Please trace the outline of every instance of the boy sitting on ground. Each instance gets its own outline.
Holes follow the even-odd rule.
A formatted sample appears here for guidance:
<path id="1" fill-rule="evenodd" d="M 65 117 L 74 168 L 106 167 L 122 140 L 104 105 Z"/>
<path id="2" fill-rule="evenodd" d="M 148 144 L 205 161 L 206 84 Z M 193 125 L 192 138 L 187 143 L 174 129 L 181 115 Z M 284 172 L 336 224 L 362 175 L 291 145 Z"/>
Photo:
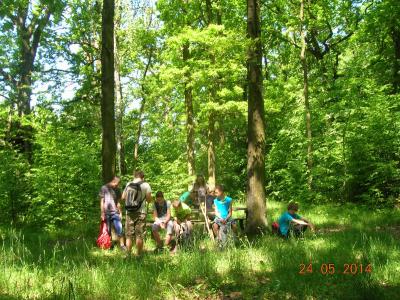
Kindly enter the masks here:
<path id="1" fill-rule="evenodd" d="M 168 246 L 172 238 L 173 232 L 173 221 L 171 221 L 171 216 L 170 209 L 171 205 L 170 201 L 166 201 L 164 198 L 163 192 L 159 191 L 156 194 L 156 200 L 154 203 L 153 212 L 153 216 L 155 221 L 152 226 L 152 232 L 154 239 L 156 243 L 156 247 L 155 251 L 159 251 L 163 248 L 163 244 L 160 235 L 159 231 L 162 229 L 166 229 L 167 232 L 165 241 L 165 245 Z"/>
<path id="2" fill-rule="evenodd" d="M 222 225 L 231 225 L 233 232 L 235 233 L 237 232 L 236 221 L 232 217 L 232 202 L 233 202 L 232 198 L 225 195 L 224 191 L 224 187 L 221 185 L 216 185 L 215 190 L 215 194 L 216 198 L 214 199 L 215 217 L 214 222 L 212 227 L 215 236 L 219 238 L 219 231 Z"/>
<path id="3" fill-rule="evenodd" d="M 289 202 L 287 209 L 287 212 L 283 213 L 279 219 L 279 229 L 281 237 L 287 238 L 293 235 L 296 237 L 300 237 L 305 231 L 309 226 L 312 231 L 314 231 L 314 225 L 309 221 L 297 214 L 298 208 L 298 203 L 294 202 Z"/>
<path id="4" fill-rule="evenodd" d="M 174 231 L 178 241 L 189 238 L 192 230 L 192 224 L 189 219 L 191 214 L 191 208 L 187 205 L 179 200 L 175 200 L 172 204 L 171 209 L 171 218 L 173 218 L 174 226 Z M 176 251 L 176 247 L 170 250 Z"/>

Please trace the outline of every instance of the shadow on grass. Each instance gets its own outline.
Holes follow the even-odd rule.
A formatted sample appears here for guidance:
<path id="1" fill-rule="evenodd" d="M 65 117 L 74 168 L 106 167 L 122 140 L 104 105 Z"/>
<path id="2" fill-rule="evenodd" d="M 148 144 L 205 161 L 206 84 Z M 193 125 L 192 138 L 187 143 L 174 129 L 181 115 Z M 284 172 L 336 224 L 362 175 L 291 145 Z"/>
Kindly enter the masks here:
<path id="1" fill-rule="evenodd" d="M 369 212 L 355 213 L 350 212 L 350 219 L 359 224 L 365 224 L 363 229 L 359 226 L 345 226 L 337 221 L 320 222 L 322 230 L 315 235 L 308 233 L 304 240 L 283 240 L 277 237 L 267 235 L 252 241 L 245 239 L 238 247 L 221 251 L 208 246 L 205 251 L 198 251 L 199 247 L 207 238 L 200 234 L 196 235 L 194 247 L 183 251 L 173 257 L 166 253 L 158 255 L 148 254 L 141 259 L 124 260 L 121 251 L 101 251 L 94 246 L 98 226 L 87 226 L 78 230 L 67 230 L 63 233 L 55 235 L 26 230 L 23 234 L 16 230 L 0 230 L 3 259 L 0 266 L 13 270 L 15 278 L 25 284 L 24 289 L 16 292 L 15 299 L 29 298 L 54 299 L 167 299 L 176 297 L 182 299 L 322 299 L 396 299 L 400 290 L 400 278 L 396 266 L 399 262 L 399 243 L 388 231 L 376 230 L 375 224 L 387 224 L 394 227 L 394 220 L 387 220 L 391 215 L 382 215 L 370 213 L 371 222 L 365 219 Z M 373 270 L 369 273 L 344 274 L 345 265 L 355 264 L 359 268 L 371 264 Z M 349 212 L 332 209 L 333 221 L 345 217 Z M 0 276 L 0 291 L 8 278 Z M 336 271 L 330 275 L 327 268 L 332 263 Z M 302 263 L 305 267 L 305 274 L 299 274 Z M 13 297 L 6 298 L 10 293 L 6 290 L 3 299 L 13 299 Z M 307 266 L 312 263 L 312 272 L 307 272 Z M 26 279 L 37 276 L 33 283 Z M 325 230 L 331 228 L 340 230 Z M 34 294 L 30 289 L 36 289 Z M 317 214 L 316 210 L 310 214 Z"/>

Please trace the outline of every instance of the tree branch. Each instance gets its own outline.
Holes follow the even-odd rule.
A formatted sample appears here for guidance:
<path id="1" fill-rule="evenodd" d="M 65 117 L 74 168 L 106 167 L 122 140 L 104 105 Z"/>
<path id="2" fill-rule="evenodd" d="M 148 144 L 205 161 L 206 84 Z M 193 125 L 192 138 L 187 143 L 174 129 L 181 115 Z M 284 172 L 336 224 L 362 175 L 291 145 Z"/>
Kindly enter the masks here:
<path id="1" fill-rule="evenodd" d="M 17 85 L 17 81 L 8 73 L 2 68 L 0 66 L 0 74 L 4 79 L 6 81 L 14 87 L 18 86 Z"/>

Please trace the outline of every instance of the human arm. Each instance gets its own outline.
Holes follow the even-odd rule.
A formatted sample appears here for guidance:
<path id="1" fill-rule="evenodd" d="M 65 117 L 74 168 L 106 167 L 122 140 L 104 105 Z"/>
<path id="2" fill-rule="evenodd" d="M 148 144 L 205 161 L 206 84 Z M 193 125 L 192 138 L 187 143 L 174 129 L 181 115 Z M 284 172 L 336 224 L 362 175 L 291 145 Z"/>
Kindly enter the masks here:
<path id="1" fill-rule="evenodd" d="M 100 191 L 99 193 L 100 203 L 101 220 L 104 221 L 105 219 L 105 208 L 104 204 L 105 200 L 105 196 L 106 190 L 104 186 L 103 186 Z"/>
<path id="2" fill-rule="evenodd" d="M 153 202 L 152 201 L 152 196 L 151 192 L 152 191 L 146 193 L 146 201 L 149 203 Z"/>
<path id="3" fill-rule="evenodd" d="M 101 216 L 101 220 L 104 221 L 105 219 L 104 204 L 104 197 L 100 197 L 100 206 Z"/>
<path id="4" fill-rule="evenodd" d="M 156 222 L 158 219 L 158 215 L 157 210 L 155 204 L 153 207 L 153 217 Z"/>
<path id="5" fill-rule="evenodd" d="M 301 225 L 307 225 L 309 224 L 304 221 L 300 219 L 295 219 L 294 217 L 291 221 L 291 222 Z"/>
<path id="6" fill-rule="evenodd" d="M 313 232 L 315 230 L 315 226 L 308 220 L 304 218 L 301 217 L 300 220 L 304 221 L 310 228 Z"/>
<path id="7" fill-rule="evenodd" d="M 229 211 L 227 216 L 222 222 L 223 224 L 227 224 L 226 223 L 229 219 L 230 218 L 232 217 L 233 210 L 232 206 L 232 202 L 231 200 L 229 207 Z"/>
<path id="8" fill-rule="evenodd" d="M 167 213 L 165 219 L 165 223 L 167 224 L 171 218 L 171 210 L 169 206 L 167 208 Z"/>
<path id="9" fill-rule="evenodd" d="M 122 212 L 120 203 L 118 201 L 117 206 L 118 211 L 121 221 L 122 219 Z"/>

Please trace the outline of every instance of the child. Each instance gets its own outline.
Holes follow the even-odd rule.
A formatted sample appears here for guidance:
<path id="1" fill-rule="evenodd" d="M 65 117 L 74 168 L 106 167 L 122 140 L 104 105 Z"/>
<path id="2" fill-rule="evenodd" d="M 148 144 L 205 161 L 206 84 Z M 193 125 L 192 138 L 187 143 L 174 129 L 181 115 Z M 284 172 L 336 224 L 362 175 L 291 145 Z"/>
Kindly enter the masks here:
<path id="1" fill-rule="evenodd" d="M 198 208 L 198 206 L 195 200 L 196 200 L 196 196 L 194 191 L 186 191 L 179 197 L 179 201 L 183 202 L 187 205 L 191 207 L 193 206 L 194 207 Z"/>
<path id="2" fill-rule="evenodd" d="M 189 220 L 191 213 L 191 208 L 187 205 L 179 200 L 175 200 L 172 204 L 171 209 L 171 218 L 173 218 L 175 234 L 179 241 L 181 239 L 186 239 L 190 236 L 192 229 L 192 224 L 190 220 Z M 174 247 L 172 252 L 176 252 L 176 247 Z"/>
<path id="3" fill-rule="evenodd" d="M 312 231 L 314 231 L 314 227 L 312 223 L 297 214 L 298 208 L 298 204 L 295 202 L 289 202 L 287 209 L 287 212 L 283 213 L 279 219 L 279 225 L 280 235 L 285 238 L 289 238 L 292 234 L 296 237 L 300 237 L 309 226 Z"/>
<path id="4" fill-rule="evenodd" d="M 218 237 L 220 228 L 223 225 L 231 225 L 233 231 L 236 233 L 237 229 L 236 225 L 236 221 L 232 217 L 232 198 L 225 195 L 223 186 L 218 184 L 215 188 L 215 194 L 216 198 L 214 200 L 215 217 L 213 227 L 214 236 Z"/>
<path id="5" fill-rule="evenodd" d="M 170 201 L 167 201 L 164 199 L 163 192 L 159 191 L 156 194 L 156 201 L 154 202 L 153 215 L 155 221 L 152 226 L 152 233 L 156 243 L 156 247 L 155 251 L 159 251 L 163 247 L 159 232 L 162 229 L 166 229 L 167 232 L 165 241 L 165 245 L 168 246 L 172 238 L 173 230 L 173 221 L 170 220 L 171 216 L 170 209 L 171 205 Z"/>

